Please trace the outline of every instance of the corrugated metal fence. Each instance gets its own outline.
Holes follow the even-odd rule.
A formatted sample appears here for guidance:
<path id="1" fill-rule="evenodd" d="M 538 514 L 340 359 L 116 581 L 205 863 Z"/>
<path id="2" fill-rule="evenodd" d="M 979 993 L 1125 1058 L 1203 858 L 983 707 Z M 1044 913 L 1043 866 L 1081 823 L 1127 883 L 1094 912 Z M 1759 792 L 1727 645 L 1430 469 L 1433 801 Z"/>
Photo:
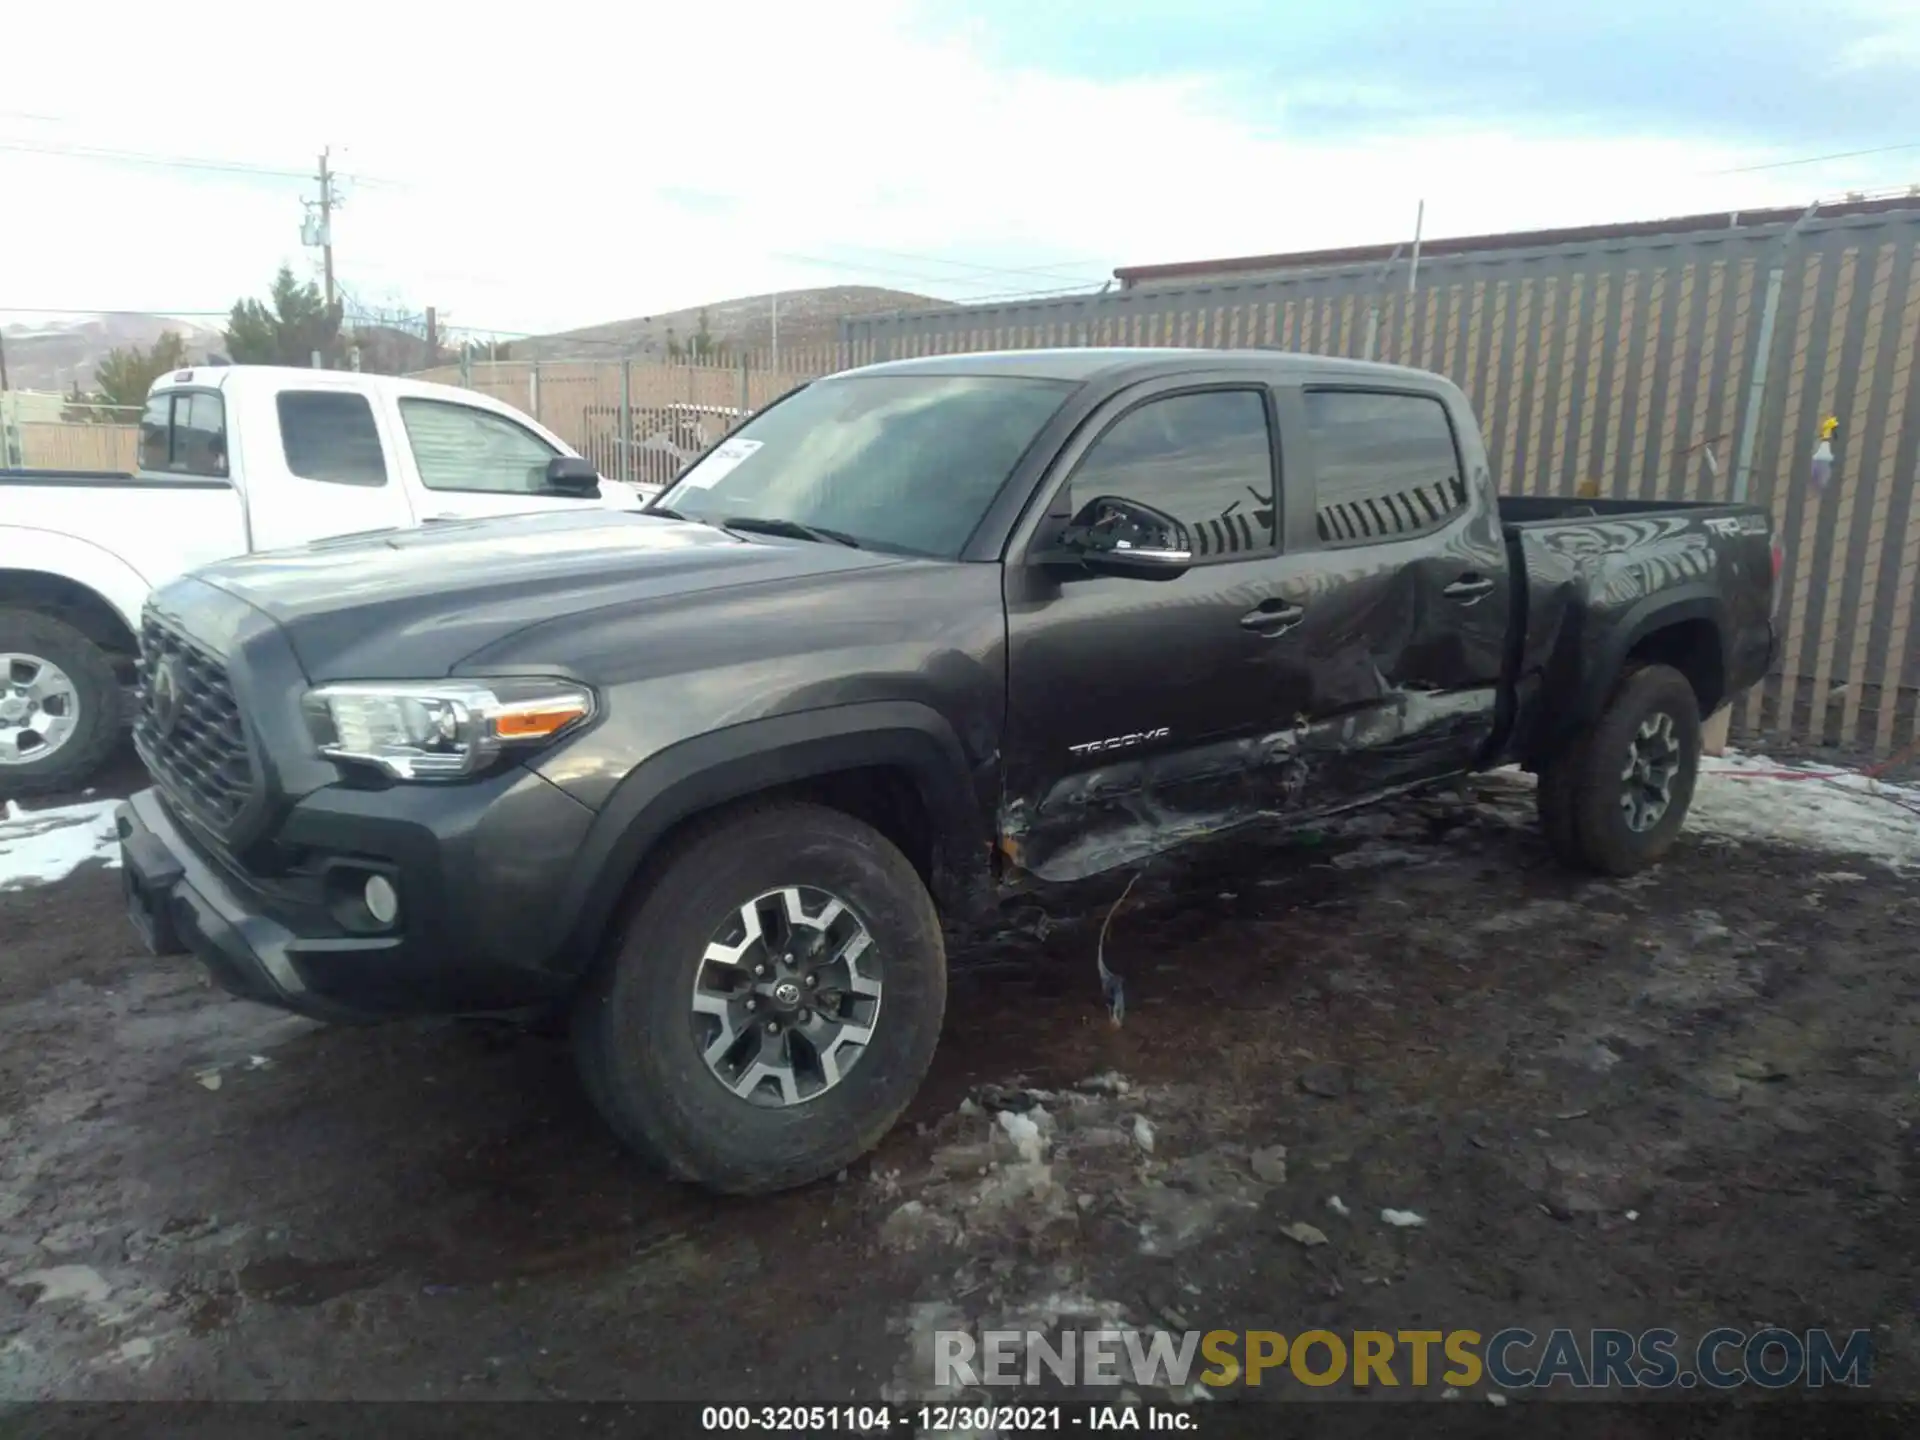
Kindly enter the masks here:
<path id="1" fill-rule="evenodd" d="M 1462 386 L 1482 418 L 1496 475 L 1506 493 L 1572 495 L 1589 484 L 1604 496 L 1650 499 L 1717 499 L 1732 495 L 1737 443 L 1750 400 L 1770 271 L 1784 267 L 1758 422 L 1749 497 L 1771 506 L 1787 558 L 1779 616 L 1785 639 L 1777 673 L 1750 695 L 1734 718 L 1739 732 L 1892 750 L 1915 740 L 1915 690 L 1920 687 L 1920 510 L 1914 503 L 1920 432 L 1920 210 L 1807 222 L 1788 240 L 1784 225 L 1455 256 L 1422 263 L 1410 293 L 1407 264 L 1363 267 L 843 321 L 848 364 L 930 353 L 1062 345 L 1276 346 L 1332 355 L 1374 357 L 1441 371 Z M 1821 493 L 1808 480 L 1823 417 L 1838 417 L 1833 480 Z"/>

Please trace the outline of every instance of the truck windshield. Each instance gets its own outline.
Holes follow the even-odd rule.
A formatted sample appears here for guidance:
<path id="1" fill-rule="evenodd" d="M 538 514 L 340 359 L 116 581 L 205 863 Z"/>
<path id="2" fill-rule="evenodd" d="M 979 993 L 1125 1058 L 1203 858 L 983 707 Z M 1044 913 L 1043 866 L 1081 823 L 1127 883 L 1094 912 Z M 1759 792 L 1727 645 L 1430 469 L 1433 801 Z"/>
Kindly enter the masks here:
<path id="1" fill-rule="evenodd" d="M 659 506 L 691 519 L 743 523 L 757 533 L 803 534 L 806 527 L 867 548 L 937 558 L 956 559 L 1021 457 L 1073 387 L 1066 381 L 1004 377 L 880 375 L 843 377 L 816 383 L 765 411 L 695 464 L 659 499 Z"/>

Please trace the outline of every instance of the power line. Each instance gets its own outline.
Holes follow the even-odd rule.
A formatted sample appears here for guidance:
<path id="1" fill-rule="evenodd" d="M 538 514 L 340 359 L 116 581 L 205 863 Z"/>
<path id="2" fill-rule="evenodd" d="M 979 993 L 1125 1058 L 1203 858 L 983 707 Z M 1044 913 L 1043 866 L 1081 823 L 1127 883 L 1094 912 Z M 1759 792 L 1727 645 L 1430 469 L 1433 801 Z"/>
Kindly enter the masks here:
<path id="1" fill-rule="evenodd" d="M 1751 173 L 1842 160 L 1902 152 L 1920 149 L 1920 141 L 1900 144 L 1763 163 L 1707 172 L 1712 175 L 1729 175 Z"/>
<path id="2" fill-rule="evenodd" d="M 203 310 L 162 308 L 140 309 L 104 309 L 96 307 L 16 307 L 0 306 L 0 315 L 27 314 L 93 316 L 155 316 L 161 318 L 181 318 L 228 317 L 232 310 Z"/>
<path id="3" fill-rule="evenodd" d="M 313 179 L 312 173 L 217 159 L 158 154 L 105 147 L 10 140 L 0 140 L 0 150 L 166 168 L 183 169 L 303 181 Z M 334 179 L 352 179 L 356 183 L 375 186 L 396 186 L 396 182 L 362 175 L 346 176 L 335 174 Z"/>
<path id="4" fill-rule="evenodd" d="M 299 180 L 309 178 L 305 173 L 220 160 L 158 155 L 90 146 L 54 145 L 0 139 L 0 149 L 67 157 L 149 165 L 170 168 L 191 169 Z"/>
<path id="5" fill-rule="evenodd" d="M 985 265 L 975 262 L 965 262 L 921 253 L 896 251 L 866 246 L 846 246 L 841 248 L 872 254 L 947 266 L 990 274 L 1020 276 L 1036 278 L 1060 278 L 1071 283 L 1101 283 L 1100 280 L 1084 281 L 1078 276 L 1069 276 L 1063 273 L 1084 264 L 1089 265 L 1100 263 L 1090 260 L 1086 261 L 1064 262 L 1058 265 L 1029 268 Z"/>
<path id="6" fill-rule="evenodd" d="M 818 257 L 778 252 L 773 258 L 824 268 L 846 274 L 876 274 L 937 284 L 965 283 L 962 277 L 936 275 Z M 1000 299 L 1023 298 L 1034 296 L 1065 293 L 1103 283 L 1089 280 L 1078 284 L 1063 284 L 1036 290 L 1007 292 L 995 295 L 973 297 L 953 303 L 971 304 Z"/>

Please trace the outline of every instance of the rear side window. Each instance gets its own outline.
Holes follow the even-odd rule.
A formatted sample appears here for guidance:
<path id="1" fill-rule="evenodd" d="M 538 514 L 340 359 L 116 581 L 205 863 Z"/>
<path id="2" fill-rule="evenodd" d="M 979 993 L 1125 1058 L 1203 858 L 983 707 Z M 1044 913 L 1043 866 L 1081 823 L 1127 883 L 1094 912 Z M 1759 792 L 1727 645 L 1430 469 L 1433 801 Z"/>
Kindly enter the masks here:
<path id="1" fill-rule="evenodd" d="M 422 483 L 429 490 L 519 494 L 546 493 L 546 468 L 558 451 L 514 422 L 474 407 L 443 401 L 404 399 L 400 402 L 403 421 Z"/>
<path id="2" fill-rule="evenodd" d="M 285 460 L 291 473 L 302 479 L 355 486 L 376 487 L 386 485 L 387 477 L 381 442 L 369 402 L 363 395 L 329 391 L 286 391 L 277 396 L 277 408 Z"/>
<path id="3" fill-rule="evenodd" d="M 1317 477 L 1316 524 L 1320 541 L 1328 545 L 1360 544 L 1419 535 L 1443 527 L 1466 509 L 1467 493 L 1455 438 L 1443 403 L 1432 396 L 1354 391 L 1308 390 L 1304 400 Z"/>
<path id="4" fill-rule="evenodd" d="M 228 453 L 223 399 L 218 393 L 203 391 L 169 391 L 150 397 L 141 420 L 139 467 L 142 471 L 221 478 L 228 475 Z"/>

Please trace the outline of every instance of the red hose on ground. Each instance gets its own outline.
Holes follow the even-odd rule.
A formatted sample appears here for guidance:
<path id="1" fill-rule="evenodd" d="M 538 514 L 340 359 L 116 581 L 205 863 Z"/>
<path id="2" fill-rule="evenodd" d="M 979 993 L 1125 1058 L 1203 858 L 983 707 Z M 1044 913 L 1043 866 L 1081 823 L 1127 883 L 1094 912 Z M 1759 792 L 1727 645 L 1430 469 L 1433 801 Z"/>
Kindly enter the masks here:
<path id="1" fill-rule="evenodd" d="M 1920 738 L 1886 760 L 1860 771 L 1741 771 L 1731 770 L 1714 772 L 1730 778 L 1770 779 L 1791 781 L 1841 779 L 1856 773 L 1866 778 L 1876 778 L 1886 771 L 1910 759 L 1920 748 Z"/>

